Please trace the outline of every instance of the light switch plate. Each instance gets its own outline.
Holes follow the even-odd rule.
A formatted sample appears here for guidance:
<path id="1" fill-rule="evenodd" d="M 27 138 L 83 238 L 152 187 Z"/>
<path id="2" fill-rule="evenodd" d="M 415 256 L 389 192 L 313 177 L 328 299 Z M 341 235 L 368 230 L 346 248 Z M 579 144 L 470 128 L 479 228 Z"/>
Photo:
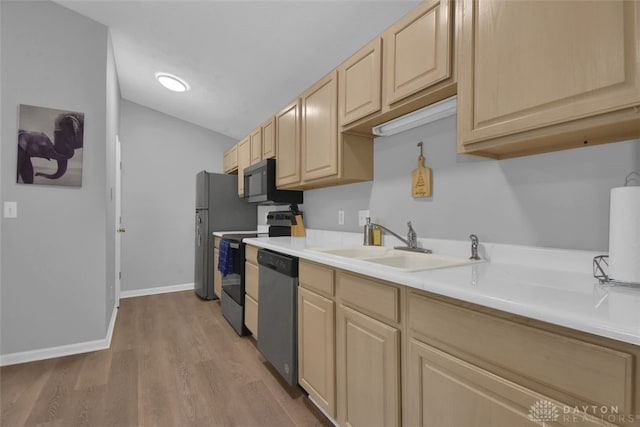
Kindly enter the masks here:
<path id="1" fill-rule="evenodd" d="M 366 218 L 369 217 L 370 217 L 370 211 L 368 210 L 361 210 L 359 211 L 358 212 L 358 222 L 359 226 L 364 226 L 366 223 Z"/>
<path id="2" fill-rule="evenodd" d="M 17 202 L 10 202 L 6 201 L 8 202 L 4 202 L 4 218 L 17 218 Z"/>
<path id="3" fill-rule="evenodd" d="M 343 210 L 339 210 L 338 213 L 338 224 L 340 225 L 344 225 L 344 212 Z"/>

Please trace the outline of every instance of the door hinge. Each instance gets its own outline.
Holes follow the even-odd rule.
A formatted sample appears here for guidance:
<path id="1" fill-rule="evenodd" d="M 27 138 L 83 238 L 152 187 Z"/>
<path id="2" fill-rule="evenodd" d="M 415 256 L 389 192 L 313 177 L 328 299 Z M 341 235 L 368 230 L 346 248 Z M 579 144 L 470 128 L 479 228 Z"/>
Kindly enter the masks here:
<path id="1" fill-rule="evenodd" d="M 120 281 L 122 277 L 122 273 L 120 272 L 119 272 L 119 277 Z"/>
<path id="2" fill-rule="evenodd" d="M 120 166 L 120 170 L 122 170 L 122 161 L 120 161 L 119 168 Z"/>

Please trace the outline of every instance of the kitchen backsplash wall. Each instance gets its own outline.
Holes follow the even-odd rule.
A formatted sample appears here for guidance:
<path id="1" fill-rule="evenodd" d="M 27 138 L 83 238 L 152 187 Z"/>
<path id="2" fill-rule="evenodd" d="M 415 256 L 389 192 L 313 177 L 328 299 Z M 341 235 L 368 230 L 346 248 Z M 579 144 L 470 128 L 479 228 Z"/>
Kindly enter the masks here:
<path id="1" fill-rule="evenodd" d="M 407 229 L 406 222 L 411 220 L 419 237 L 465 240 L 472 233 L 478 234 L 481 241 L 549 247 L 606 251 L 608 247 L 609 196 L 611 188 L 623 185 L 625 176 L 631 171 L 640 169 L 640 139 L 499 161 L 473 156 L 456 154 L 456 120 L 452 117 L 393 136 L 377 138 L 374 142 L 374 181 L 315 190 L 305 192 L 305 221 L 308 228 L 348 231 L 359 231 L 363 228 L 358 225 L 358 210 L 369 209 L 373 220 L 382 224 L 403 235 Z M 424 141 L 425 164 L 432 169 L 433 197 L 414 200 L 411 195 L 411 171 L 417 167 L 418 141 Z M 345 225 L 338 225 L 338 210 L 345 210 Z"/>

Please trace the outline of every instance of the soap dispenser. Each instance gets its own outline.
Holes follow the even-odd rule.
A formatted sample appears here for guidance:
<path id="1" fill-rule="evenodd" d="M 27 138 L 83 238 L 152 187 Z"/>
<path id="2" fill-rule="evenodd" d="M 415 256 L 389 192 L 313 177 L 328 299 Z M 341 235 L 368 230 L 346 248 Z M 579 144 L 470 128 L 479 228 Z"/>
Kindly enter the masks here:
<path id="1" fill-rule="evenodd" d="M 371 222 L 371 218 L 367 216 L 366 220 L 366 224 L 364 225 L 363 236 L 363 245 L 365 246 L 369 246 L 373 244 L 373 225 Z"/>

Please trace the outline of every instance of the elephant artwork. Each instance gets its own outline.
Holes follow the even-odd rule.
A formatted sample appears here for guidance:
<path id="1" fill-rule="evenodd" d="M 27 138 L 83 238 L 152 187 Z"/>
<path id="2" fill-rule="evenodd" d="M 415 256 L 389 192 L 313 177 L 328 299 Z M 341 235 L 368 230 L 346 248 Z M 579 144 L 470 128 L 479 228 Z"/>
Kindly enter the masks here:
<path id="1" fill-rule="evenodd" d="M 34 106 L 20 105 L 20 129 L 18 133 L 18 145 L 16 182 L 27 184 L 48 184 L 70 186 L 81 186 L 82 180 L 82 160 L 84 125 L 84 114 L 80 113 Z M 53 141 L 49 135 L 53 135 Z"/>

